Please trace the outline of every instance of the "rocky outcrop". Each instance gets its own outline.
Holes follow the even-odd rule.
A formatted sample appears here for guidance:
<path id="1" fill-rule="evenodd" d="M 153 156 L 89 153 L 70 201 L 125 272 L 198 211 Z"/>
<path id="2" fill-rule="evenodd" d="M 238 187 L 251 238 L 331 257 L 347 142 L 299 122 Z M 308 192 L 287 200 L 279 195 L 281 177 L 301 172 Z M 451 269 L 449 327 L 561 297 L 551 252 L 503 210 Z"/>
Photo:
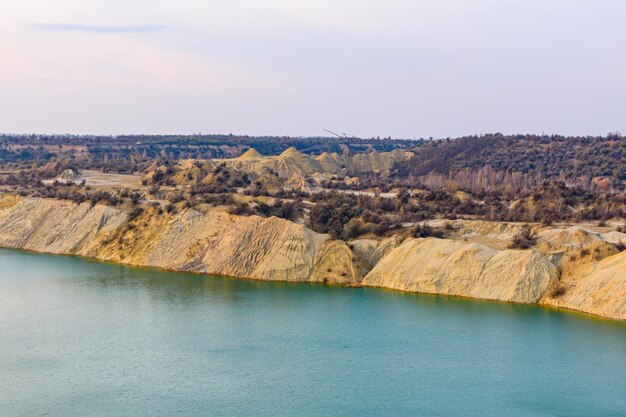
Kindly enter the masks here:
<path id="1" fill-rule="evenodd" d="M 396 236 L 385 239 L 356 239 L 346 243 L 315 232 L 302 225 L 281 219 L 231 215 L 223 209 L 213 208 L 203 211 L 179 208 L 177 212 L 167 214 L 150 207 L 132 221 L 125 210 L 102 205 L 79 204 L 59 200 L 2 196 L 0 200 L 0 246 L 50 253 L 76 255 L 129 264 L 183 271 L 276 281 L 321 282 L 345 285 L 360 285 L 390 288 L 404 291 L 462 296 L 521 303 L 536 303 L 582 311 L 616 319 L 626 320 L 626 254 L 614 244 L 578 230 L 568 230 L 576 239 L 573 245 L 560 231 L 541 235 L 541 246 L 548 251 L 500 249 L 462 239 L 402 239 Z M 492 232 L 489 225 L 481 225 L 482 232 Z M 509 226 L 505 226 L 501 233 L 510 233 Z M 621 237 L 613 234 L 611 238 L 621 242 Z"/>

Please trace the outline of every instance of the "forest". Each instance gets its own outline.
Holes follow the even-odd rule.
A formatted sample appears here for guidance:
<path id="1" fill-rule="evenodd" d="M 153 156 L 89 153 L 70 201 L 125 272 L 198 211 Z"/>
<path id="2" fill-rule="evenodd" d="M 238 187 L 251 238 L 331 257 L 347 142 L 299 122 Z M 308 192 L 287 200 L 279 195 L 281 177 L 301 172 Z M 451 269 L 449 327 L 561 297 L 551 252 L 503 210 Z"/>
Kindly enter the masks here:
<path id="1" fill-rule="evenodd" d="M 569 137 L 554 135 L 510 135 L 494 134 L 462 137 L 457 139 L 433 140 L 412 149 L 416 157 L 396 167 L 395 178 L 417 180 L 431 187 L 455 186 L 461 189 L 480 190 L 508 190 L 514 192 L 535 188 L 547 180 L 552 181 L 557 180 L 587 189 L 593 188 L 623 190 L 626 179 L 626 138 L 617 132 L 606 136 L 590 137 Z"/>
<path id="2" fill-rule="evenodd" d="M 602 222 L 626 217 L 626 139 L 618 134 L 595 137 L 576 137 L 492 134 L 454 139 L 409 141 L 387 139 L 273 138 L 222 136 L 129 136 L 117 137 L 53 136 L 0 136 L 0 188 L 8 192 L 41 197 L 67 199 L 74 201 L 126 206 L 133 210 L 163 201 L 163 213 L 169 213 L 187 207 L 226 206 L 232 214 L 274 216 L 303 221 L 313 230 L 346 239 L 365 234 L 383 236 L 412 224 L 432 219 L 481 219 L 495 221 L 551 224 L 555 222 Z M 414 155 L 380 172 L 365 172 L 353 178 L 343 174 L 316 174 L 305 179 L 303 188 L 292 188 L 274 171 L 246 171 L 224 163 L 212 164 L 200 159 L 218 156 L 238 156 L 251 146 L 267 155 L 276 154 L 289 145 L 314 155 L 327 151 L 355 154 L 403 149 Z M 93 187 L 83 181 L 61 183 L 52 180 L 68 169 L 78 172 L 84 169 L 117 173 L 131 173 L 140 179 L 141 186 L 132 190 Z M 441 233 L 419 227 L 412 232 L 417 236 Z M 185 158 L 199 158 L 185 169 L 179 161 Z M 292 160 L 290 169 L 299 169 Z"/>
<path id="3" fill-rule="evenodd" d="M 277 155 L 291 146 L 306 154 L 316 155 L 326 152 L 348 153 L 383 152 L 398 149 L 406 149 L 420 145 L 423 141 L 419 140 L 310 137 L 261 137 L 230 135 L 137 135 L 115 136 L 63 135 L 6 135 L 0 135 L 0 164 L 33 161 L 47 161 L 55 159 L 75 159 L 84 168 L 102 169 L 113 172 L 131 172 L 139 163 L 161 157 L 174 160 L 185 159 L 229 158 L 238 156 L 251 147 L 266 156 Z"/>

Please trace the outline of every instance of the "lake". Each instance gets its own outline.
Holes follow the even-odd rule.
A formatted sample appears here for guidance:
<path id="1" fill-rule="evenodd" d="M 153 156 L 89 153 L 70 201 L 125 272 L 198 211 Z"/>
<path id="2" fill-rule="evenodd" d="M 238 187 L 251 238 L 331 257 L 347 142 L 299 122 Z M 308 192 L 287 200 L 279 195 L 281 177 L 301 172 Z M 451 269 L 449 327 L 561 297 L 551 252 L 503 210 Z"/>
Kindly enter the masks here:
<path id="1" fill-rule="evenodd" d="M 76 258 L 0 250 L 0 416 L 485 416 L 626 416 L 626 324 L 545 308 L 435 296 L 407 294 L 370 288 L 346 288 L 309 284 L 270 283 L 129 267 Z"/>

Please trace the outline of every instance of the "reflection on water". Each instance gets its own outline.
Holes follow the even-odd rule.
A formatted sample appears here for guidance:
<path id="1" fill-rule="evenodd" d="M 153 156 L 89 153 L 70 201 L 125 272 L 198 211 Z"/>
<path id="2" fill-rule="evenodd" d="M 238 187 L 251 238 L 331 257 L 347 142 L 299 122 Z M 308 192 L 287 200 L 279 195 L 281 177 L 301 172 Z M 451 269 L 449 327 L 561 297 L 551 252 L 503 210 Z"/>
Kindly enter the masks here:
<path id="1" fill-rule="evenodd" d="M 0 408 L 4 415 L 356 415 L 511 415 L 617 416 L 626 414 L 626 324 L 532 306 L 487 302 L 450 297 L 409 294 L 370 288 L 344 288 L 311 284 L 273 283 L 190 274 L 184 274 L 94 262 L 84 259 L 0 250 Z"/>

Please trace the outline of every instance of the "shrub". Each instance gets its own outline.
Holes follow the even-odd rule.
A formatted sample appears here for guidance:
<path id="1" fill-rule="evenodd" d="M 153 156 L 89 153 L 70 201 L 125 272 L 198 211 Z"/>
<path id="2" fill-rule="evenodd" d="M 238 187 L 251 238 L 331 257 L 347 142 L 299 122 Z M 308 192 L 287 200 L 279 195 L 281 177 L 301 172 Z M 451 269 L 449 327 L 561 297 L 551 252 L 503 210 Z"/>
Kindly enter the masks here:
<path id="1" fill-rule="evenodd" d="M 342 236 L 343 234 L 344 239 L 350 239 L 355 238 L 359 236 L 365 232 L 365 230 L 362 225 L 361 221 L 356 219 L 352 219 L 344 226 Z"/>
<path id="2" fill-rule="evenodd" d="M 426 224 L 418 224 L 413 227 L 411 233 L 412 237 L 417 238 L 422 238 L 431 237 L 442 238 L 443 234 L 440 230 L 433 228 Z"/>
<path id="3" fill-rule="evenodd" d="M 131 212 L 129 215 L 129 221 L 131 221 L 135 219 L 140 216 L 143 212 L 144 211 L 143 208 L 139 207 L 135 207 Z"/>
<path id="4" fill-rule="evenodd" d="M 528 249 L 535 245 L 536 241 L 536 234 L 529 225 L 524 225 L 520 231 L 513 237 L 508 247 L 512 249 Z"/>
<path id="5" fill-rule="evenodd" d="M 249 204 L 244 202 L 240 202 L 232 206 L 228 210 L 230 214 L 239 215 L 247 215 L 251 214 L 251 212 Z"/>
<path id="6" fill-rule="evenodd" d="M 560 282 L 556 284 L 551 291 L 550 294 L 553 298 L 557 298 L 562 296 L 566 293 L 566 289 Z"/>

